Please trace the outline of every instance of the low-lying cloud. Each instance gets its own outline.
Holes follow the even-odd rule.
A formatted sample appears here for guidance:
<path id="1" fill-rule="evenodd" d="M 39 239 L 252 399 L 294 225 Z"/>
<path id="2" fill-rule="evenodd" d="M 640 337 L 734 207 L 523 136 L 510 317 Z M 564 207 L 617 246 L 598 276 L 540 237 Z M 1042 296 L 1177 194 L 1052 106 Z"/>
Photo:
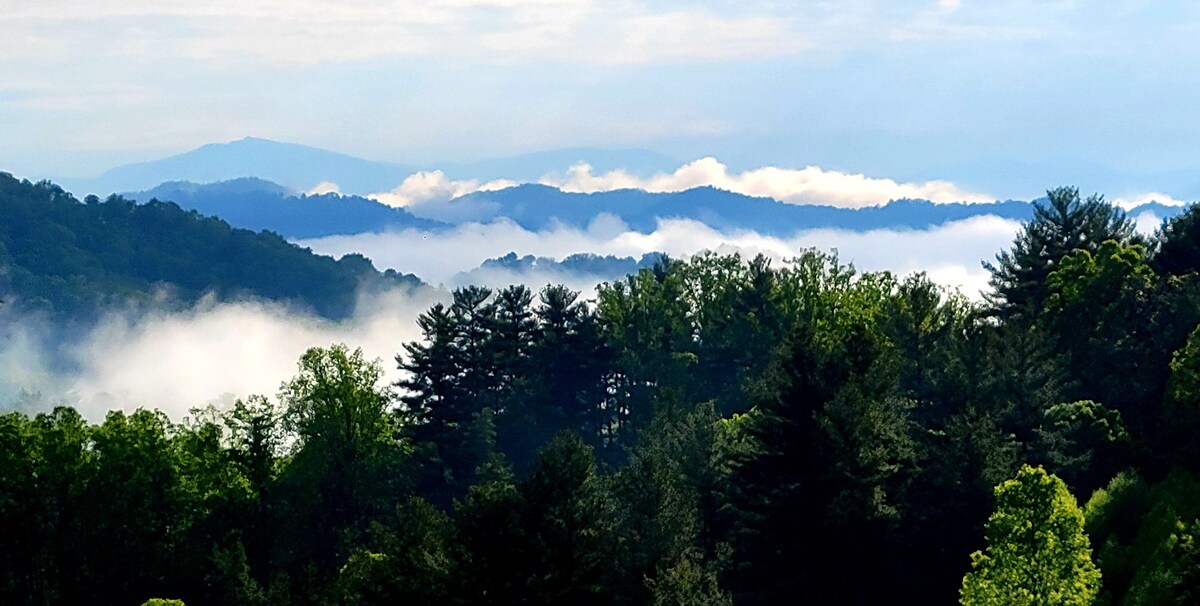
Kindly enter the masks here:
<path id="1" fill-rule="evenodd" d="M 804 249 L 837 250 L 841 259 L 865 270 L 888 270 L 901 274 L 925 270 L 934 279 L 974 296 L 986 286 L 987 274 L 979 264 L 1010 244 L 1020 226 L 1017 222 L 986 215 L 925 230 L 878 230 L 861 232 L 833 229 L 804 230 L 784 239 L 748 231 L 722 232 L 700 222 L 683 219 L 661 220 L 653 233 L 640 233 L 629 229 L 620 219 L 602 214 L 585 229 L 563 226 L 537 232 L 528 230 L 505 218 L 486 224 L 472 223 L 437 232 L 414 230 L 327 237 L 299 242 L 319 253 L 338 255 L 358 250 L 375 261 L 376 265 L 414 273 L 430 282 L 453 286 L 460 283 L 460 273 L 477 268 L 485 260 L 509 252 L 557 258 L 580 252 L 635 258 L 650 252 L 664 252 L 676 257 L 685 257 L 704 250 L 756 254 L 760 252 L 778 258 L 792 257 Z M 486 278 L 486 273 L 472 272 L 471 279 Z M 499 272 L 501 278 L 511 278 L 511 272 Z"/>
<path id="2" fill-rule="evenodd" d="M 362 348 L 368 358 L 379 358 L 390 381 L 398 375 L 393 359 L 404 343 L 420 337 L 414 318 L 446 293 L 429 290 L 413 294 L 397 291 L 360 297 L 357 315 L 343 322 L 328 321 L 278 304 L 266 302 L 202 303 L 187 311 L 160 311 L 136 315 L 114 312 L 72 343 L 50 343 L 34 328 L 17 328 L 14 322 L 0 338 L 0 410 L 16 404 L 40 410 L 62 402 L 76 406 L 87 418 L 100 419 L 108 409 L 159 408 L 178 420 L 191 409 L 213 403 L 223 406 L 252 394 L 276 395 L 282 382 L 296 375 L 298 358 L 310 347 L 343 343 Z"/>
<path id="3" fill-rule="evenodd" d="M 427 203 L 443 202 L 478 191 L 492 191 L 515 186 L 516 182 L 502 179 L 484 182 L 472 179 L 462 180 L 449 179 L 444 172 L 439 170 L 417 172 L 409 176 L 398 186 L 389 192 L 374 193 L 367 196 L 390 206 L 397 207 L 405 207 Z"/>
<path id="4" fill-rule="evenodd" d="M 971 203 L 995 202 L 995 196 L 963 189 L 949 181 L 900 182 L 890 179 L 824 169 L 818 166 L 795 168 L 767 166 L 736 173 L 714 157 L 705 157 L 683 165 L 672 172 L 643 177 L 622 169 L 598 173 L 587 163 L 574 164 L 563 173 L 552 173 L 541 176 L 538 183 L 574 193 L 593 193 L 627 189 L 637 189 L 657 193 L 671 193 L 707 186 L 750 196 L 770 198 L 786 203 L 802 205 L 824 205 L 847 208 L 878 206 L 897 199 L 923 199 L 938 203 L 966 202 Z M 501 179 L 484 182 L 472 179 L 452 180 L 441 170 L 415 172 L 391 191 L 368 194 L 372 198 L 394 207 L 409 207 L 426 215 L 437 216 L 439 203 L 480 191 L 493 191 L 518 185 L 516 181 Z M 335 185 L 324 183 L 318 186 L 322 193 Z"/>
<path id="5" fill-rule="evenodd" d="M 446 299 L 446 289 L 427 289 L 414 294 L 395 292 L 361 296 L 355 317 L 337 323 L 277 304 L 261 302 L 218 303 L 208 300 L 185 312 L 113 313 L 92 329 L 64 343 L 51 343 L 29 327 L 37 324 L 7 317 L 0 339 L 0 407 L 9 407 L 23 399 L 27 408 L 43 409 L 62 401 L 76 406 L 89 418 L 100 419 L 107 410 L 155 406 L 177 420 L 193 408 L 215 402 L 220 406 L 252 394 L 275 395 L 281 383 L 295 375 L 297 361 L 306 348 L 340 342 L 363 349 L 368 357 L 381 359 L 389 381 L 399 377 L 393 359 L 404 343 L 420 338 L 415 318 L 435 301 Z M 657 250 L 682 258 L 704 250 L 766 255 L 782 260 L 808 248 L 837 251 L 841 259 L 863 270 L 890 270 L 901 275 L 924 270 L 934 280 L 977 296 L 988 278 L 980 263 L 1011 243 L 1019 224 L 987 215 L 926 230 L 884 230 L 857 232 L 828 229 L 802 231 L 782 239 L 745 231 L 724 233 L 692 220 L 665 220 L 651 233 L 636 233 L 612 216 L 602 216 L 583 229 L 562 226 L 535 233 L 506 220 L 485 224 L 469 224 L 439 232 L 408 231 L 325 238 L 300 243 L 322 253 L 363 252 L 382 266 L 415 273 L 428 281 L 453 286 L 469 282 L 499 287 L 520 281 L 535 289 L 547 283 L 561 283 L 594 296 L 596 277 L 549 269 L 522 273 L 500 268 L 480 269 L 481 262 L 510 251 L 560 259 L 577 252 L 636 257 Z"/>
<path id="6" fill-rule="evenodd" d="M 702 186 L 709 186 L 751 196 L 766 197 L 793 204 L 818 204 L 854 208 L 883 205 L 890 200 L 907 198 L 928 200 L 938 203 L 961 202 L 995 202 L 995 196 L 963 190 L 949 181 L 938 180 L 915 183 L 904 183 L 889 179 L 822 169 L 818 166 L 810 166 L 800 169 L 777 167 L 763 167 L 742 172 L 731 172 L 727 166 L 713 157 L 705 157 L 682 166 L 673 172 L 641 178 L 621 170 L 595 174 L 589 165 L 581 164 L 571 167 L 565 176 L 545 176 L 539 182 L 572 192 L 588 193 L 621 189 L 640 189 L 652 192 L 676 192 Z"/>
<path id="7" fill-rule="evenodd" d="M 1147 193 L 1120 197 L 1113 200 L 1113 204 L 1128 211 L 1145 204 L 1156 203 L 1167 206 L 1187 206 L 1187 202 L 1175 198 L 1169 194 L 1158 192 L 1149 192 Z"/>

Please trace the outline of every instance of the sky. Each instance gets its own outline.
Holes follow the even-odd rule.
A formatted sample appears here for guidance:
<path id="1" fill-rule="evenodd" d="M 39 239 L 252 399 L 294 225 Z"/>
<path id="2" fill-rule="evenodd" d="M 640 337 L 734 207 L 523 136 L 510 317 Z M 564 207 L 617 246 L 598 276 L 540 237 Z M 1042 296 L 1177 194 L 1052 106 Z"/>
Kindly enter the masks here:
<path id="1" fill-rule="evenodd" d="M 716 0 L 694 2 L 619 0 L 172 0 L 0 0 L 0 169 L 30 176 L 93 175 L 115 165 L 177 153 L 211 142 L 255 136 L 302 143 L 378 160 L 432 165 L 566 147 L 643 148 L 671 155 L 684 163 L 712 156 L 736 172 L 770 166 L 822 168 L 907 182 L 948 180 L 964 190 L 1027 199 L 1033 190 L 1068 183 L 1118 196 L 1157 191 L 1183 198 L 1200 192 L 1200 111 L 1199 4 L 1192 2 L 945 0 L 898 1 Z"/>

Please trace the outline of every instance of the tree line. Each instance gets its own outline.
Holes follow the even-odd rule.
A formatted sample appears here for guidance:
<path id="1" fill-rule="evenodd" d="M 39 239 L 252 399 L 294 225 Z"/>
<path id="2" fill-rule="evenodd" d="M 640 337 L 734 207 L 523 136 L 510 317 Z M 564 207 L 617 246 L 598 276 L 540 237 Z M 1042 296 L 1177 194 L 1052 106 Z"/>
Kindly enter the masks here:
<path id="1" fill-rule="evenodd" d="M 987 604 L 1191 604 L 1200 593 L 1200 455 L 1193 437 L 1200 423 L 1200 206 L 1171 219 L 1152 238 L 1137 235 L 1129 218 L 1100 198 L 1065 188 L 1050 191 L 1012 245 L 990 264 L 991 288 L 981 303 L 936 286 L 925 276 L 856 271 L 832 255 L 810 250 L 785 263 L 707 253 L 683 262 L 667 258 L 620 281 L 603 284 L 589 302 L 565 287 L 461 288 L 418 318 L 422 339 L 398 345 L 396 385 L 383 382 L 383 365 L 344 345 L 310 349 L 275 397 L 249 396 L 228 410 L 202 409 L 174 422 L 158 411 L 113 412 L 92 424 L 71 409 L 0 415 L 0 602 L 16 604 L 139 604 L 155 598 L 202 604 L 876 604 L 893 602 Z"/>

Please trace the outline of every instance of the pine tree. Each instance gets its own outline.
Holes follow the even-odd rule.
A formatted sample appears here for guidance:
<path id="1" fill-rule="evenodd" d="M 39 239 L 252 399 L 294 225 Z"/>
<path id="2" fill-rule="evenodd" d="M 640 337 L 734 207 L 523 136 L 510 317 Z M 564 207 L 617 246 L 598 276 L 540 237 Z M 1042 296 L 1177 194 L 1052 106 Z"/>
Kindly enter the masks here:
<path id="1" fill-rule="evenodd" d="M 983 264 L 992 274 L 989 283 L 995 291 L 986 298 L 1003 315 L 1025 314 L 1036 315 L 1047 298 L 1046 278 L 1057 268 L 1059 261 L 1072 252 L 1081 249 L 1094 251 L 1107 239 L 1126 243 L 1133 235 L 1133 224 L 1120 209 L 1106 202 L 1101 195 L 1092 195 L 1082 202 L 1077 188 L 1064 187 L 1048 191 L 1046 203 L 1035 202 L 1032 219 L 1017 236 L 1012 248 L 997 255 L 995 264 Z"/>

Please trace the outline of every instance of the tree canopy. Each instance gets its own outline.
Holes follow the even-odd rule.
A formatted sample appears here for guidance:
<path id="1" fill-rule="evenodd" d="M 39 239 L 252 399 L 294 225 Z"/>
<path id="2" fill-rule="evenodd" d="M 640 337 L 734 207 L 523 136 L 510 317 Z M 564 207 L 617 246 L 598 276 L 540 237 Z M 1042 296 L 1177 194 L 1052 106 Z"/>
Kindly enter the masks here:
<path id="1" fill-rule="evenodd" d="M 350 343 L 311 348 L 275 394 L 247 394 L 228 409 L 204 408 L 176 420 L 152 409 L 116 410 L 96 419 L 70 408 L 0 414 L 0 604 L 126 604 L 176 598 L 191 605 L 470 604 L 868 604 L 893 602 L 982 604 L 1191 604 L 1200 592 L 1200 487 L 1193 436 L 1200 428 L 1200 276 L 1186 263 L 1165 264 L 1165 251 L 1200 249 L 1200 231 L 1169 226 L 1149 241 L 1132 235 L 1128 220 L 1097 196 L 1082 202 L 1073 188 L 1052 194 L 993 270 L 993 292 L 981 303 L 935 285 L 927 276 L 858 271 L 833 255 L 807 249 L 785 261 L 706 253 L 685 260 L 666 257 L 587 296 L 563 286 L 461 287 L 419 316 L 417 340 L 397 340 L 395 361 L 371 360 Z M 63 216 L 112 217 L 114 235 L 78 250 L 97 252 L 138 240 L 118 235 L 141 212 L 175 217 L 177 209 L 70 200 L 50 185 L 10 184 Z M 107 289 L 105 266 L 87 263 L 79 291 Z M 219 224 L 191 216 L 186 224 L 225 235 Z M 36 257 L 23 247 L 3 259 Z"/>
<path id="2" fill-rule="evenodd" d="M 985 534 L 988 544 L 986 551 L 972 554 L 972 571 L 964 579 L 960 602 L 965 605 L 1087 606 L 1093 603 L 1099 591 L 1101 574 L 1092 561 L 1090 545 L 1083 531 L 1084 521 L 1082 512 L 1062 481 L 1042 469 L 1026 465 L 1019 470 L 1016 477 L 996 487 L 996 510 L 986 523 Z"/>

